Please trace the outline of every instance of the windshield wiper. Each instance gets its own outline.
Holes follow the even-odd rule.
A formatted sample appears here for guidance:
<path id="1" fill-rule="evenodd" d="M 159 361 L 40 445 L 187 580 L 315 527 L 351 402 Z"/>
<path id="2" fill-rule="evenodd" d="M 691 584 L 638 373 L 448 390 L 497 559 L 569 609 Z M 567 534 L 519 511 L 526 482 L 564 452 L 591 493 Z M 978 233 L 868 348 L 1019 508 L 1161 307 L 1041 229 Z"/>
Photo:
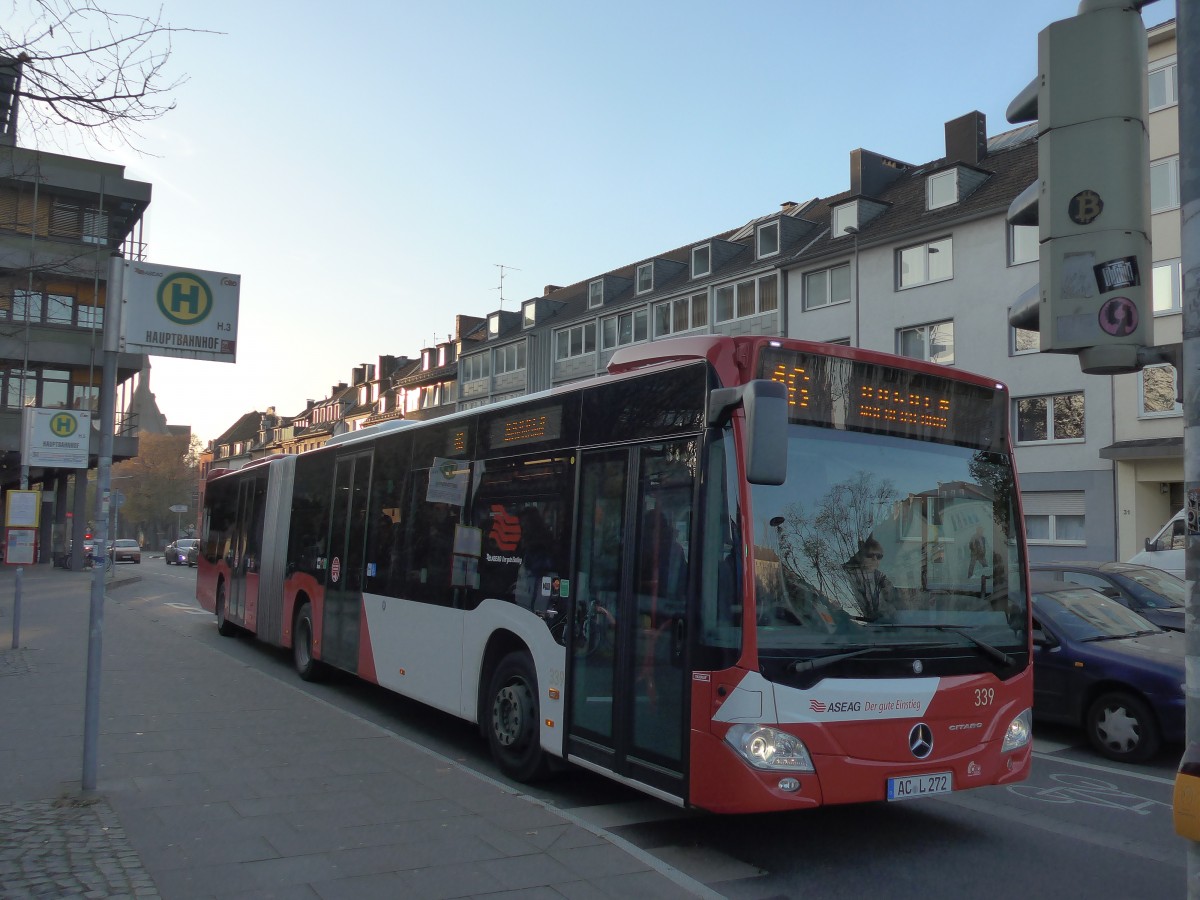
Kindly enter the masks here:
<path id="1" fill-rule="evenodd" d="M 871 624 L 878 627 L 907 629 L 928 628 L 957 634 L 967 639 L 993 659 L 1005 666 L 1013 666 L 1013 659 L 1009 654 L 973 635 L 969 631 L 969 626 L 964 626 L 942 623 L 885 623 L 875 622 Z"/>
<path id="2" fill-rule="evenodd" d="M 825 656 L 794 660 L 787 667 L 788 672 L 798 674 L 819 670 L 841 661 L 876 651 L 883 648 L 875 647 L 865 647 L 856 650 Z"/>

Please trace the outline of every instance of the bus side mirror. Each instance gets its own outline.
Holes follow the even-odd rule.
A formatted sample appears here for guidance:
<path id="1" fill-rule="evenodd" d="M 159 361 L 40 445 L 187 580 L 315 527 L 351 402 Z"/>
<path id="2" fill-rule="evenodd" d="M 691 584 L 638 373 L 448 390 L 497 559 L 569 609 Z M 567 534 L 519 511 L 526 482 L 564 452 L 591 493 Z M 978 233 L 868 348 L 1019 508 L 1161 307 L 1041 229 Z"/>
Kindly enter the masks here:
<path id="1" fill-rule="evenodd" d="M 709 427 L 723 428 L 735 407 L 742 405 L 745 415 L 746 454 L 745 467 L 747 480 L 752 484 L 783 485 L 787 474 L 787 431 L 788 421 L 787 386 L 780 382 L 758 379 L 738 387 L 714 389 L 710 395 L 706 421 Z"/>
<path id="2" fill-rule="evenodd" d="M 769 380 L 752 380 L 744 387 L 743 402 L 746 419 L 746 476 L 750 484 L 771 485 L 782 485 L 787 478 L 788 421 L 787 388 L 783 383 Z"/>

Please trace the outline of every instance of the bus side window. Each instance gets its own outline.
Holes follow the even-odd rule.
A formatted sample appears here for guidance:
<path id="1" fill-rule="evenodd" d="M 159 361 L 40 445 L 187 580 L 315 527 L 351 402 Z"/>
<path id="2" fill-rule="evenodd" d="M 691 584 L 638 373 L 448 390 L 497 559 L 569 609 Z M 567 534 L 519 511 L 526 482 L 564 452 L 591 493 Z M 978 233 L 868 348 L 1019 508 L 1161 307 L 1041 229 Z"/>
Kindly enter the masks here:
<path id="1" fill-rule="evenodd" d="M 405 592 L 410 599 L 447 606 L 454 605 L 451 581 L 455 527 L 458 523 L 458 508 L 446 503 L 427 500 L 428 469 L 411 473 L 409 484 L 410 509 L 407 518 L 406 544 L 408 555 Z"/>

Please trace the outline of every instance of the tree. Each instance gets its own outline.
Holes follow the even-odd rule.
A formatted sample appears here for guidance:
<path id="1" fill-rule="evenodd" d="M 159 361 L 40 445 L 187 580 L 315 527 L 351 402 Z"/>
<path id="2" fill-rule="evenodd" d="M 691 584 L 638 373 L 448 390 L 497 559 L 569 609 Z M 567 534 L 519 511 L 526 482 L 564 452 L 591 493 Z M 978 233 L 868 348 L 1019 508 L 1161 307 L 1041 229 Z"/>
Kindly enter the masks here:
<path id="1" fill-rule="evenodd" d="M 0 15 L 0 88 L 14 85 L 21 121 L 18 126 L 35 136 L 56 144 L 59 130 L 93 134 L 102 143 L 107 136 L 131 147 L 140 124 L 158 119 L 174 108 L 173 92 L 187 80 L 186 76 L 172 77 L 168 74 L 173 35 L 198 30 L 174 27 L 163 21 L 161 9 L 153 16 L 112 12 L 99 6 L 92 0 L 10 0 L 8 16 Z"/>
<path id="2" fill-rule="evenodd" d="M 166 535 L 175 536 L 177 516 L 168 509 L 174 505 L 187 505 L 192 514 L 185 522 L 194 522 L 195 507 L 192 499 L 198 483 L 198 456 L 200 445 L 198 438 L 169 434 L 153 434 L 142 432 L 139 436 L 139 456 L 113 465 L 112 487 L 124 494 L 125 500 L 119 511 L 119 533 L 112 537 L 142 535 L 148 546 L 159 547 Z"/>

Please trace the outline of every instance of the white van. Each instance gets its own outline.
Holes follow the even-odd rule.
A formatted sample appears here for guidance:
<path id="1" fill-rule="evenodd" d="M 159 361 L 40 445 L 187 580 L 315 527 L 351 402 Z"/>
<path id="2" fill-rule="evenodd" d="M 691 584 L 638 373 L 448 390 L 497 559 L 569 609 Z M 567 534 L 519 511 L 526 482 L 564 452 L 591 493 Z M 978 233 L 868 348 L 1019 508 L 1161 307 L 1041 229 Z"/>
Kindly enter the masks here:
<path id="1" fill-rule="evenodd" d="M 1127 562 L 1158 568 L 1184 579 L 1186 539 L 1186 521 L 1185 512 L 1181 510 L 1166 523 L 1155 537 L 1146 540 L 1145 549 L 1131 557 Z"/>

